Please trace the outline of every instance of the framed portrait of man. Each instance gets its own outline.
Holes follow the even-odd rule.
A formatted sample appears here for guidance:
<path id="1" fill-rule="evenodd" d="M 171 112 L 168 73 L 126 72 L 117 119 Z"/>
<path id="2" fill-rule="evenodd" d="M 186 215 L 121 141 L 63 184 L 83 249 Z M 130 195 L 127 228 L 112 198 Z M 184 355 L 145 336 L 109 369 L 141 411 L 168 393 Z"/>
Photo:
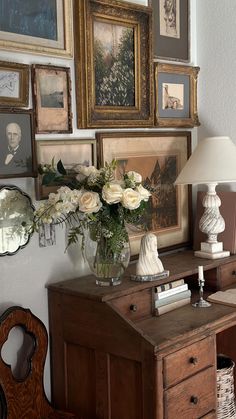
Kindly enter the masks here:
<path id="1" fill-rule="evenodd" d="M 0 178 L 27 177 L 35 177 L 37 174 L 37 170 L 34 135 L 32 111 L 30 110 L 7 110 L 1 109 L 0 114 Z"/>

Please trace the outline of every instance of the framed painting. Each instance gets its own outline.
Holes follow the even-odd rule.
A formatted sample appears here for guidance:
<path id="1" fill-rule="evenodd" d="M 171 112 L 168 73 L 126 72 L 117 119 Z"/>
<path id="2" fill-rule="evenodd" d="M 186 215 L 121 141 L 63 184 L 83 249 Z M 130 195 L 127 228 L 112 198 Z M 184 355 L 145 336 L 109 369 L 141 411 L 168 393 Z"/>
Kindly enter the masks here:
<path id="1" fill-rule="evenodd" d="M 154 123 L 158 126 L 167 127 L 191 127 L 200 125 L 198 117 L 197 106 L 197 83 L 199 67 L 194 67 L 179 65 L 155 63 L 155 115 L 156 119 Z"/>
<path id="2" fill-rule="evenodd" d="M 35 125 L 36 133 L 68 133 L 72 132 L 71 96 L 71 89 L 70 68 L 42 65 L 32 65 L 32 84 L 33 100 L 35 112 Z"/>
<path id="3" fill-rule="evenodd" d="M 24 64 L 20 64 L 8 62 L 0 61 L 0 106 L 21 107 L 28 107 L 29 91 L 29 66 Z"/>
<path id="4" fill-rule="evenodd" d="M 146 230 L 143 226 L 147 226 L 147 230 L 157 235 L 158 243 L 158 249 L 163 251 L 186 246 L 191 244 L 192 219 L 191 200 L 191 187 L 187 186 L 174 186 L 175 179 L 185 164 L 190 154 L 191 146 L 191 132 L 138 132 L 100 132 L 96 134 L 98 145 L 98 152 L 99 162 L 101 165 L 114 159 L 118 160 L 117 177 L 125 172 L 132 170 L 141 174 L 144 185 L 152 187 L 155 191 L 149 201 L 147 211 L 143 220 L 141 220 L 140 225 L 128 226 L 132 255 L 137 255 L 139 251 L 141 239 Z"/>
<path id="5" fill-rule="evenodd" d="M 107 2 L 95 2 L 91 0 L 79 0 L 75 3 L 75 55 L 77 110 L 78 125 L 80 128 L 121 127 L 153 126 L 154 121 L 153 102 L 153 85 L 152 46 L 151 42 L 152 36 L 151 22 L 152 14 L 151 8 L 128 3 L 111 0 Z"/>
<path id="6" fill-rule="evenodd" d="M 32 110 L 19 110 L 15 109 L 11 110 L 4 109 L 0 109 L 0 136 L 1 140 L 0 145 L 0 178 L 33 177 L 37 176 L 37 170 L 34 135 L 33 118 L 33 114 Z"/>
<path id="7" fill-rule="evenodd" d="M 0 0 L 0 49 L 20 51 L 29 53 L 72 57 L 73 50 L 72 37 L 72 0 L 42 0 L 38 1 L 26 0 Z"/>
<path id="8" fill-rule="evenodd" d="M 153 3 L 153 30 L 154 58 L 180 61 L 185 62 L 189 62 L 190 58 L 190 21 L 189 0 L 155 0 Z"/>
<path id="9" fill-rule="evenodd" d="M 62 159 L 63 164 L 66 169 L 72 169 L 79 164 L 82 164 L 87 166 L 92 165 L 97 165 L 96 143 L 95 139 L 65 139 L 61 140 L 37 140 L 37 157 L 39 165 L 50 164 L 54 158 L 55 163 Z M 35 179 L 36 193 L 36 199 L 39 200 L 48 198 L 49 193 L 58 191 L 58 186 L 48 186 L 42 185 L 42 176 L 38 174 L 38 178 Z"/>

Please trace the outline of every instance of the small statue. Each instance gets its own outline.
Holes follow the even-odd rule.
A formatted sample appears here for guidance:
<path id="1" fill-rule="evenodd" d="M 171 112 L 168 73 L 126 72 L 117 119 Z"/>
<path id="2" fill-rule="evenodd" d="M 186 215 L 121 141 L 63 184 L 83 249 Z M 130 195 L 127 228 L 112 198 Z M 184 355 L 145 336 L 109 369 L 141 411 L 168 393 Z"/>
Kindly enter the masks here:
<path id="1" fill-rule="evenodd" d="M 163 265 L 161 261 L 158 256 L 157 243 L 157 236 L 152 233 L 147 233 L 142 237 L 141 242 L 139 258 L 136 269 L 136 276 L 156 275 L 164 271 Z"/>

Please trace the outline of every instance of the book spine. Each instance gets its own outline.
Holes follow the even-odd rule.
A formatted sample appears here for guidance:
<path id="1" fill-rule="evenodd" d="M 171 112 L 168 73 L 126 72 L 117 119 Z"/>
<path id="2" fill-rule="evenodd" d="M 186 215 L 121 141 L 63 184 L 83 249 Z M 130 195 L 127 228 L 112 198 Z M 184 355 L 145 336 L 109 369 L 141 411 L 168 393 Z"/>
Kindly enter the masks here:
<path id="1" fill-rule="evenodd" d="M 160 285 L 160 286 L 155 287 L 155 292 L 157 292 L 157 293 L 171 289 L 184 284 L 184 279 L 178 279 L 180 280 L 173 281 L 169 283 Z"/>
<path id="2" fill-rule="evenodd" d="M 156 309 L 157 308 L 164 305 L 167 305 L 173 302 L 186 298 L 191 297 L 191 292 L 188 288 L 188 290 L 175 294 L 171 296 L 167 297 L 164 298 L 159 300 L 155 300 L 155 301 L 154 305 Z"/>
<path id="3" fill-rule="evenodd" d="M 188 289 L 188 284 L 184 284 L 177 287 L 164 291 L 155 294 L 155 299 L 157 299 L 158 300 L 174 294 L 179 293 Z"/>
<path id="4" fill-rule="evenodd" d="M 167 305 L 165 305 L 155 309 L 155 315 L 158 316 L 159 316 L 166 313 L 181 307 L 190 303 L 190 297 L 187 297 L 187 298 L 177 301 Z"/>

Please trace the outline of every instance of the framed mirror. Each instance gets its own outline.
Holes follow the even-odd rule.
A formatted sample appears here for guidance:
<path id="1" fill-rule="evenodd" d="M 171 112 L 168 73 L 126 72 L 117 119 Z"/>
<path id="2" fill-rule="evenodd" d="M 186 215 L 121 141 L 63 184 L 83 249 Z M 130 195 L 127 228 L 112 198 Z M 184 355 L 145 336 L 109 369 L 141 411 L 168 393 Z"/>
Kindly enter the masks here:
<path id="1" fill-rule="evenodd" d="M 31 234 L 31 227 L 33 222 L 34 210 L 30 197 L 16 186 L 6 185 L 8 186 L 0 186 L 0 256 L 11 255 L 15 254 L 20 249 L 26 246 L 29 241 Z"/>

